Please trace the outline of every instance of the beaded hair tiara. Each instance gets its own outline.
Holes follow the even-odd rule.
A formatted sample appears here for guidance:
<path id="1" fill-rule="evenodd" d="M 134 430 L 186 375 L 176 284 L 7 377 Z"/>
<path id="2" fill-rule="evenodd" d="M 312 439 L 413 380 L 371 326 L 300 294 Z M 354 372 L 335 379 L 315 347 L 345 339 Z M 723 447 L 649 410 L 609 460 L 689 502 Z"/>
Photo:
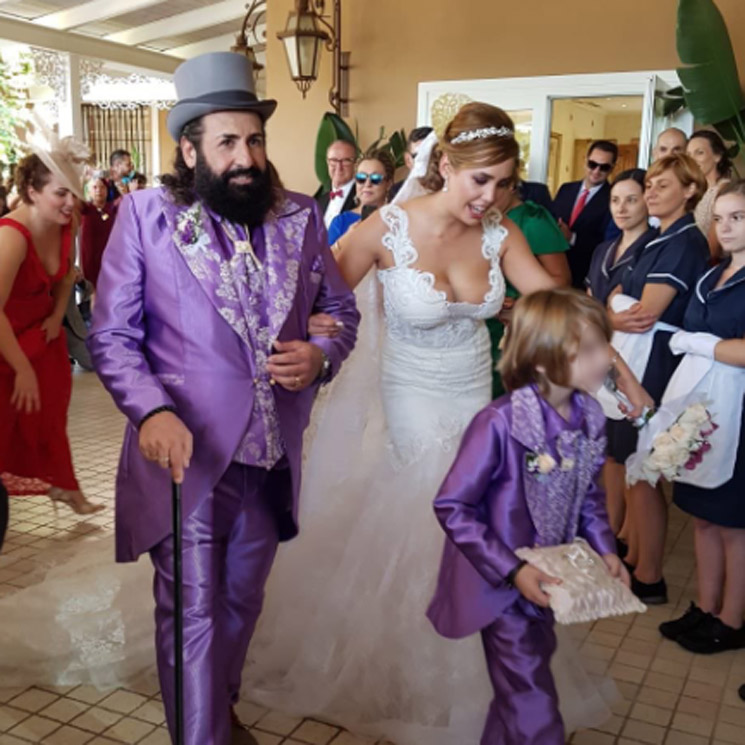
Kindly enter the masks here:
<path id="1" fill-rule="evenodd" d="M 462 132 L 449 142 L 450 144 L 457 145 L 473 141 L 479 139 L 485 139 L 491 137 L 510 137 L 514 136 L 514 131 L 502 125 L 501 127 L 492 127 L 469 130 Z"/>

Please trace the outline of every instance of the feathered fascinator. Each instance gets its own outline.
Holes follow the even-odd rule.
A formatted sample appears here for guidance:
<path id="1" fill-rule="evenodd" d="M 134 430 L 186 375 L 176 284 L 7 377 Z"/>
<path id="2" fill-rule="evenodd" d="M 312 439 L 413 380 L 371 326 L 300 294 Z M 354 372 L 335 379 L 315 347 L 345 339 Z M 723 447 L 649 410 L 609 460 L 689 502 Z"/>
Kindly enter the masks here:
<path id="1" fill-rule="evenodd" d="M 88 146 L 71 136 L 60 138 L 55 132 L 50 129 L 34 114 L 26 124 L 25 128 L 16 128 L 19 138 L 31 152 L 37 155 L 48 169 L 76 196 L 84 201 L 83 180 L 86 163 L 90 160 L 91 152 Z"/>

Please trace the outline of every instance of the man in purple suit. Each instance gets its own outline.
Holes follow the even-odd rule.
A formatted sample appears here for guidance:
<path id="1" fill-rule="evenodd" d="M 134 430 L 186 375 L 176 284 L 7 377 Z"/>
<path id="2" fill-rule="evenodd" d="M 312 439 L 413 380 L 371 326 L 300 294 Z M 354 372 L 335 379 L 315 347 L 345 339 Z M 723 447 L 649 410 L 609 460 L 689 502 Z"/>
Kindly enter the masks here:
<path id="1" fill-rule="evenodd" d="M 162 188 L 125 196 L 105 256 L 89 345 L 97 372 L 128 420 L 117 480 L 116 523 L 117 560 L 132 561 L 148 551 L 155 567 L 156 644 L 162 692 L 171 733 L 175 725 L 173 622 L 173 545 L 169 499 L 171 479 L 183 483 L 184 666 L 185 740 L 188 745 L 222 745 L 255 742 L 234 716 L 246 651 L 262 605 L 264 586 L 279 542 L 296 535 L 302 437 L 318 387 L 332 378 L 353 346 L 359 318 L 352 293 L 342 280 L 329 250 L 321 213 L 311 198 L 285 191 L 265 151 L 265 123 L 276 107 L 275 101 L 259 101 L 253 91 L 250 65 L 243 55 L 213 52 L 184 62 L 174 75 L 179 100 L 169 114 L 168 127 L 178 146 L 174 173 L 164 177 Z M 334 339 L 307 337 L 307 322 L 316 311 L 337 317 L 342 332 Z"/>

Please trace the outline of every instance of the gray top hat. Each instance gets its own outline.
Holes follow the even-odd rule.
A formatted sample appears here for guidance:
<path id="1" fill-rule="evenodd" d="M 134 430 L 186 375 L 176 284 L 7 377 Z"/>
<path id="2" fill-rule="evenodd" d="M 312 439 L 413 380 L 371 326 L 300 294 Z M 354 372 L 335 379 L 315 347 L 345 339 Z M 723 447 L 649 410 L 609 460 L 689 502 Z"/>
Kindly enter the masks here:
<path id="1" fill-rule="evenodd" d="M 167 125 L 172 138 L 178 142 L 183 128 L 188 122 L 207 114 L 219 111 L 253 111 L 265 122 L 274 112 L 278 103 L 273 100 L 260 101 L 254 91 L 252 63 L 243 55 L 230 52 L 214 52 L 200 55 L 181 64 L 173 74 L 178 100 L 168 114 Z"/>

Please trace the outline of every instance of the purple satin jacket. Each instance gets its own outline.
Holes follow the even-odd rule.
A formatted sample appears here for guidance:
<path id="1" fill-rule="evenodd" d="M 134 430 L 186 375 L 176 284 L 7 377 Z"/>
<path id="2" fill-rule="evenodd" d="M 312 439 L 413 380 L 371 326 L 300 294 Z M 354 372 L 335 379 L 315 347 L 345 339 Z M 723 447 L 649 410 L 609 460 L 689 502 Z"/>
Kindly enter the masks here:
<path id="1" fill-rule="evenodd" d="M 255 391 L 268 375 L 257 363 L 245 327 L 245 314 L 221 267 L 231 257 L 213 219 L 202 210 L 197 224 L 188 208 L 172 204 L 164 189 L 150 189 L 126 196 L 122 201 L 100 274 L 93 324 L 88 343 L 97 373 L 128 420 L 116 483 L 116 549 L 118 561 L 132 561 L 171 533 L 170 474 L 156 464 L 145 460 L 138 448 L 138 423 L 151 411 L 162 406 L 173 406 L 194 437 L 194 452 L 182 489 L 184 516 L 188 516 L 212 490 L 231 463 L 253 411 Z M 353 293 L 344 282 L 329 249 L 323 219 L 313 199 L 287 191 L 285 202 L 260 230 L 274 260 L 267 268 L 270 322 L 273 337 L 283 341 L 306 340 L 309 315 L 324 311 L 345 323 L 337 339 L 312 338 L 329 357 L 334 374 L 354 346 L 359 318 Z M 280 537 L 285 540 L 296 535 L 303 432 L 307 425 L 317 386 L 295 393 L 273 385 L 288 467 L 269 472 Z"/>
<path id="2" fill-rule="evenodd" d="M 545 492 L 534 474 L 527 473 L 526 458 L 532 452 L 519 437 L 517 423 L 513 421 L 513 401 L 509 394 L 491 403 L 475 417 L 464 435 L 458 454 L 434 502 L 435 512 L 447 535 L 436 590 L 427 615 L 439 633 L 450 638 L 465 637 L 487 627 L 521 596 L 519 592 L 505 583 L 505 578 L 519 563 L 515 549 L 537 545 L 539 536 L 529 505 L 530 491 Z M 574 394 L 569 422 L 565 420 L 539 396 L 549 453 L 558 461 L 562 459 L 556 448 L 557 437 L 564 431 L 580 430 L 586 438 L 577 447 L 592 451 L 592 466 L 578 483 L 577 510 L 576 525 L 562 526 L 563 530 L 585 538 L 599 554 L 615 553 L 615 541 L 607 519 L 604 491 L 597 485 L 604 449 L 604 418 L 599 405 L 586 395 Z M 576 537 L 560 531 L 558 543 Z M 532 500 L 533 510 L 541 510 L 540 502 Z"/>

